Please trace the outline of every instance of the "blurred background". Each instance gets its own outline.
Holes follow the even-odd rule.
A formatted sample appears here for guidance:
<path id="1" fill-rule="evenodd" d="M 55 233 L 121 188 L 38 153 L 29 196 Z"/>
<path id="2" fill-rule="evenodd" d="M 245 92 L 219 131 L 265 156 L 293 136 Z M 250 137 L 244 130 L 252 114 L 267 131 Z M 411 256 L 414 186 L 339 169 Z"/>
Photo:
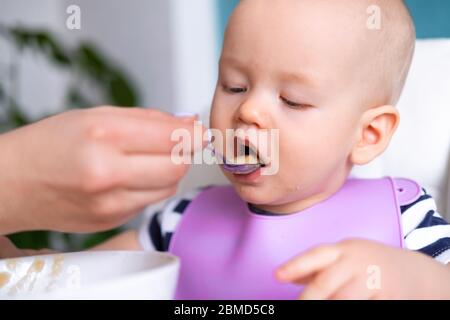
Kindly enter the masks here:
<path id="1" fill-rule="evenodd" d="M 4 131 L 70 108 L 80 108 L 103 104 L 130 106 L 156 107 L 172 113 L 198 113 L 205 116 L 210 106 L 217 75 L 217 66 L 223 34 L 228 18 L 238 0 L 41 0 L 0 0 L 0 130 Z M 450 38 L 450 0 L 407 0 L 415 21 L 418 38 Z M 14 241 L 21 246 L 38 248 L 50 245 L 65 249 L 77 250 L 96 243 L 118 231 L 114 231 L 83 237 L 43 232 L 27 233 L 13 236 Z M 80 7 L 81 29 L 68 29 L 66 22 L 71 13 L 66 11 L 73 5 Z M 219 177 L 217 170 L 212 169 L 211 174 Z M 180 189 L 187 188 L 189 182 Z"/>

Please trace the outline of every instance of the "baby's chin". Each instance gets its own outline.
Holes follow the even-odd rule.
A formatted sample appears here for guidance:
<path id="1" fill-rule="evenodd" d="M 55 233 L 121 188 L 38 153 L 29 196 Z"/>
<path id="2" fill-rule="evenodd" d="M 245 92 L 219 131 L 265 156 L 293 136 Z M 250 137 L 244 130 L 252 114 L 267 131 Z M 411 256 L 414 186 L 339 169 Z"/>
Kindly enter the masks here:
<path id="1" fill-rule="evenodd" d="M 284 188 L 280 188 L 279 184 L 269 180 L 258 184 L 247 184 L 236 181 L 232 178 L 228 177 L 237 193 L 242 200 L 255 206 L 260 209 L 274 213 L 285 214 L 297 212 L 316 203 L 314 201 L 315 195 L 305 195 L 301 190 Z"/>
<path id="2" fill-rule="evenodd" d="M 236 191 L 241 199 L 246 202 L 256 205 L 269 205 L 273 203 L 274 199 L 274 194 L 273 189 L 267 184 L 245 184 L 234 181 L 230 179 L 233 186 Z"/>
<path id="3" fill-rule="evenodd" d="M 247 180 L 247 179 L 242 180 L 229 172 L 222 170 L 227 179 L 230 181 L 240 198 L 246 202 L 254 205 L 267 207 L 285 205 L 285 198 L 287 190 L 280 190 L 276 181 L 275 176 L 260 176 L 254 179 Z"/>

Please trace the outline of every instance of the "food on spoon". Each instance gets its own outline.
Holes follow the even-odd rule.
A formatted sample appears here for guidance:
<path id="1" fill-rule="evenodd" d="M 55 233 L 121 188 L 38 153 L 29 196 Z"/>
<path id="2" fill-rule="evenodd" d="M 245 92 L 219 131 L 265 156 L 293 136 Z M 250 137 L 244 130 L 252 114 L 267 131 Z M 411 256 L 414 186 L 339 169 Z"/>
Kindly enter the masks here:
<path id="1" fill-rule="evenodd" d="M 244 154 L 236 156 L 234 159 L 224 159 L 223 169 L 235 174 L 239 174 L 243 175 L 245 174 L 249 174 L 255 171 L 264 166 L 264 165 L 260 160 L 257 154 L 253 149 L 248 146 L 244 146 Z"/>

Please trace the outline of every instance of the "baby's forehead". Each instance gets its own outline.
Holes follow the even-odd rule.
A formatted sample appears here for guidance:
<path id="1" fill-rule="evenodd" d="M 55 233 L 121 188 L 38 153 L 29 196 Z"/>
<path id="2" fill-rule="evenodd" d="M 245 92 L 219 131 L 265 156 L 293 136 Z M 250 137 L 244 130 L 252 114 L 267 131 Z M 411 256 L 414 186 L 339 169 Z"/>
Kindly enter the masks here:
<path id="1" fill-rule="evenodd" d="M 261 23 L 260 28 L 264 27 L 267 22 L 276 22 L 280 24 L 287 22 L 293 23 L 298 22 L 302 23 L 306 18 L 308 22 L 324 26 L 331 24 L 336 28 L 345 21 L 350 22 L 354 24 L 361 21 L 365 22 L 370 7 L 370 3 L 376 2 L 380 0 L 298 0 L 241 0 L 233 15 L 243 17 L 247 21 L 240 26 L 244 26 L 249 23 Z"/>
<path id="2" fill-rule="evenodd" d="M 262 0 L 243 0 L 233 15 L 228 26 L 223 49 L 223 56 L 247 55 L 246 65 L 257 65 L 258 57 L 261 57 L 260 66 L 267 61 L 285 69 L 304 69 L 312 66 L 315 70 L 323 72 L 337 68 L 344 68 L 338 62 L 346 63 L 346 68 L 354 67 L 360 58 L 359 57 L 367 46 L 364 45 L 365 38 L 361 33 L 365 32 L 365 22 L 361 17 L 355 24 L 356 18 L 350 23 L 348 17 L 349 13 L 341 11 L 336 15 L 336 6 L 328 4 L 335 1 L 285 0 L 270 1 Z M 365 10 L 361 10 L 361 16 L 366 16 Z M 371 59 L 367 55 L 364 60 Z M 362 49 L 355 50 L 358 46 Z"/>
<path id="3" fill-rule="evenodd" d="M 231 18 L 225 39 L 224 52 L 237 52 L 244 55 L 243 48 L 248 47 L 248 63 L 252 62 L 250 57 L 266 52 L 266 58 L 278 60 L 297 67 L 296 63 L 312 65 L 322 72 L 347 74 L 352 73 L 362 81 L 377 77 L 387 83 L 391 81 L 402 84 L 408 70 L 414 46 L 414 29 L 409 14 L 402 1 L 397 0 L 242 0 Z M 384 74 L 384 79 L 380 78 L 380 69 Z M 383 87 L 391 91 L 390 86 Z"/>
<path id="4" fill-rule="evenodd" d="M 264 36 L 267 41 L 274 40 L 275 35 L 287 41 L 303 40 L 302 35 L 309 34 L 310 45 L 319 44 L 323 45 L 334 40 L 338 40 L 344 45 L 351 45 L 360 49 L 381 39 L 386 40 L 393 40 L 403 35 L 392 32 L 403 22 L 408 23 L 406 15 L 394 11 L 399 8 L 405 9 L 402 0 L 272 0 L 241 0 L 237 8 L 231 17 L 227 31 L 241 33 L 254 30 L 253 37 Z M 340 48 L 336 46 L 336 50 Z"/>
<path id="5" fill-rule="evenodd" d="M 251 42 L 256 50 L 265 46 L 272 46 L 272 51 L 281 50 L 280 44 L 288 44 L 292 50 L 303 49 L 324 50 L 330 55 L 337 55 L 343 49 L 350 48 L 354 50 L 343 50 L 353 54 L 356 48 L 361 50 L 368 46 L 368 42 L 373 38 L 368 32 L 367 25 L 367 7 L 361 4 L 364 0 L 331 0 L 242 0 L 230 20 L 225 40 L 231 39 L 233 41 L 225 41 L 225 45 L 240 45 L 244 42 Z"/>

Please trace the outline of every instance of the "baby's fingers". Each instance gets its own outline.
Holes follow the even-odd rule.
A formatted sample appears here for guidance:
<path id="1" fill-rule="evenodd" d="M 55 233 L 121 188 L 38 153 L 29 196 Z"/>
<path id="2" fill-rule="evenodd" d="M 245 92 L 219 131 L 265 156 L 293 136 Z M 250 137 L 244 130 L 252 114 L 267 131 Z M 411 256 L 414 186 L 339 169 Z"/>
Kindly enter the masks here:
<path id="1" fill-rule="evenodd" d="M 352 268 L 347 265 L 344 261 L 338 261 L 337 263 L 319 272 L 308 284 L 303 292 L 299 298 L 303 300 L 318 300 L 329 299 L 337 294 L 341 288 L 351 281 L 354 277 L 354 273 L 352 272 Z"/>
<path id="2" fill-rule="evenodd" d="M 332 264 L 338 260 L 341 254 L 340 249 L 336 246 L 323 246 L 311 250 L 301 255 L 294 258 L 280 267 L 276 272 L 276 276 L 280 281 L 287 282 L 305 282 L 303 280 L 309 277 Z"/>
<path id="3" fill-rule="evenodd" d="M 334 300 L 365 300 L 374 299 L 378 292 L 375 290 L 371 290 L 367 285 L 363 277 L 354 277 L 349 281 L 337 290 L 333 295 L 328 298 Z"/>

